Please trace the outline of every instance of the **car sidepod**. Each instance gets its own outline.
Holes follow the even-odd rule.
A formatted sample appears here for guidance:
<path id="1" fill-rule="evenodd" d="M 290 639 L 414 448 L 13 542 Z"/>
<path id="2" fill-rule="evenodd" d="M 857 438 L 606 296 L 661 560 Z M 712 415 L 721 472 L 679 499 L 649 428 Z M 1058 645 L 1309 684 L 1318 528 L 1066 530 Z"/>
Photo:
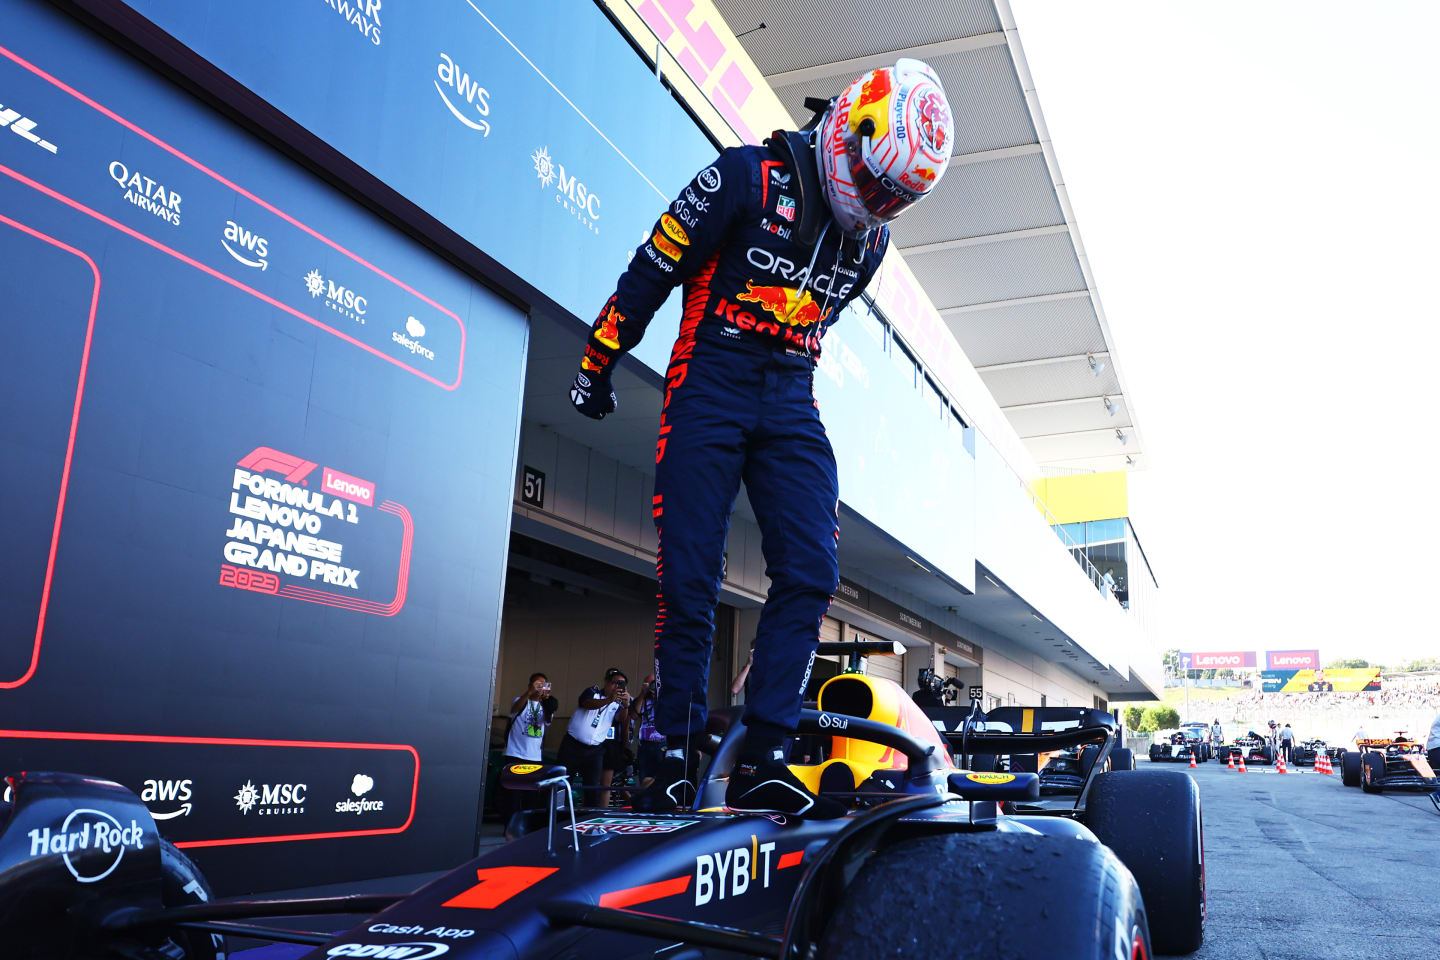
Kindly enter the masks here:
<path id="1" fill-rule="evenodd" d="M 812 823 L 773 817 L 714 814 L 648 814 L 580 810 L 573 833 L 567 821 L 548 843 L 545 829 L 525 835 L 450 872 L 308 955 L 307 960 L 357 956 L 411 960 L 444 956 L 449 960 L 504 957 L 519 960 L 566 955 L 571 949 L 611 956 L 648 955 L 667 946 L 667 941 L 626 933 L 556 924 L 546 919 L 542 906 L 560 901 L 641 912 L 654 916 L 721 925 L 779 935 L 807 853 L 825 844 L 845 820 Z M 372 945 L 396 947 L 391 953 L 364 950 Z M 406 947 L 433 951 L 408 953 Z"/>

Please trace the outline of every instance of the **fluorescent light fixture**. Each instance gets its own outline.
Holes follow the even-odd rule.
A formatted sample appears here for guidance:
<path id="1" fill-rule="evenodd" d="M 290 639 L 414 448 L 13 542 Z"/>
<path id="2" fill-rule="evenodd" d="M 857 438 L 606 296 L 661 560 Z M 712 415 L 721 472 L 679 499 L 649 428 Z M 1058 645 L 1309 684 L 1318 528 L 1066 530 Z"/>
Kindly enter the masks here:
<path id="1" fill-rule="evenodd" d="M 991 583 L 994 586 L 998 588 L 1002 588 L 1001 584 L 987 574 L 984 574 L 984 579 Z"/>
<path id="2" fill-rule="evenodd" d="M 931 573 L 931 570 L 914 558 L 906 555 L 906 559 L 919 569 L 927 573 Z"/>
<path id="3" fill-rule="evenodd" d="M 1102 396 L 1102 403 L 1108 415 L 1112 417 L 1116 416 L 1117 412 L 1117 407 L 1110 397 L 1106 396 Z"/>
<path id="4" fill-rule="evenodd" d="M 1123 446 L 1128 444 L 1128 436 L 1119 428 L 1115 428 L 1115 436 Z"/>
<path id="5" fill-rule="evenodd" d="M 1094 376 L 1098 377 L 1107 365 L 1105 359 L 1097 359 L 1096 355 L 1091 354 L 1087 356 L 1087 362 Z"/>
<path id="6" fill-rule="evenodd" d="M 1036 620 L 1043 623 L 1044 622 L 1044 618 L 1032 612 L 1030 615 Z"/>

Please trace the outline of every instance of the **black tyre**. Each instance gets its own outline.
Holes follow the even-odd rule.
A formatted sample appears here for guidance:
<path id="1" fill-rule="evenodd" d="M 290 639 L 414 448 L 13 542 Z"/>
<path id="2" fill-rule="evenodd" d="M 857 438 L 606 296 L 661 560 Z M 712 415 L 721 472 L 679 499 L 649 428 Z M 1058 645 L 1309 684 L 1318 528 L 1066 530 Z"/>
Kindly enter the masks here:
<path id="1" fill-rule="evenodd" d="M 1149 759 L 1152 763 L 1157 762 L 1157 758 L 1159 750 L 1158 745 L 1154 745 L 1152 744 L 1149 749 Z"/>
<path id="2" fill-rule="evenodd" d="M 213 897 L 211 888 L 201 871 L 187 856 L 163 837 L 160 841 L 162 876 L 162 903 L 167 907 L 207 902 Z M 224 960 L 227 954 L 224 935 L 185 931 L 169 932 L 168 942 L 183 951 L 183 960 Z"/>
<path id="3" fill-rule="evenodd" d="M 1116 748 L 1111 751 L 1109 758 L 1111 771 L 1133 771 L 1135 766 L 1134 752 L 1127 748 Z"/>
<path id="4" fill-rule="evenodd" d="M 1077 756 L 1080 775 L 1082 777 L 1088 777 L 1099 753 L 1099 747 L 1095 745 L 1087 745 L 1080 748 Z"/>
<path id="5" fill-rule="evenodd" d="M 1362 756 L 1358 751 L 1347 751 L 1343 756 L 1341 762 L 1341 779 L 1342 785 L 1349 787 L 1359 786 L 1361 782 Z"/>
<path id="6" fill-rule="evenodd" d="M 1275 752 L 1273 747 L 1266 745 L 1261 747 L 1260 757 L 1263 762 L 1273 764 L 1275 761 Z"/>
<path id="7" fill-rule="evenodd" d="M 1206 911 L 1203 824 L 1198 787 L 1189 775 L 1165 771 L 1142 771 L 1127 777 L 1099 777 L 1092 786 L 1083 821 L 1127 865 L 1139 884 L 1152 927 L 1155 950 L 1162 954 L 1189 954 L 1201 947 Z"/>
<path id="8" fill-rule="evenodd" d="M 1383 793 L 1382 781 L 1385 773 L 1385 764 L 1383 756 L 1374 752 L 1367 752 L 1363 758 L 1363 765 L 1361 775 L 1361 786 L 1364 793 Z"/>
<path id="9" fill-rule="evenodd" d="M 1144 906 L 1135 880 L 1115 856 L 1100 844 L 1070 838 L 1011 833 L 989 832 L 926 837 L 902 841 L 875 854 L 863 865 L 828 922 L 818 955 L 826 960 L 872 960 L 876 958 L 979 960 L 1113 960 L 1125 938 L 1125 956 L 1152 957 Z"/>

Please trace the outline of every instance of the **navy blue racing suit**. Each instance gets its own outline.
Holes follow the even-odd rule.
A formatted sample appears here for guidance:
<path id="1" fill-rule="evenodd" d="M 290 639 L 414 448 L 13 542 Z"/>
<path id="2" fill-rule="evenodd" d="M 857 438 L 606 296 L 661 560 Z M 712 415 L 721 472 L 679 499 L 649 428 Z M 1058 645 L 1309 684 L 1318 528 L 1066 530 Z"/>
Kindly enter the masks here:
<path id="1" fill-rule="evenodd" d="M 816 244 L 804 246 L 798 241 L 800 172 L 788 167 L 785 153 L 769 145 L 729 148 L 693 179 L 655 224 L 591 329 L 582 368 L 608 372 L 618 356 L 638 344 L 651 317 L 675 286 L 684 283 L 682 325 L 669 362 L 657 447 L 653 514 L 659 538 L 656 640 L 657 728 L 673 738 L 704 728 L 710 651 L 730 515 L 742 478 L 760 527 L 770 589 L 758 624 L 746 712 L 746 724 L 794 730 L 816 650 L 820 625 L 837 585 L 838 489 L 835 460 L 813 396 L 813 372 L 824 330 L 871 279 L 889 243 L 884 227 L 863 238 L 845 238 L 831 220 Z"/>

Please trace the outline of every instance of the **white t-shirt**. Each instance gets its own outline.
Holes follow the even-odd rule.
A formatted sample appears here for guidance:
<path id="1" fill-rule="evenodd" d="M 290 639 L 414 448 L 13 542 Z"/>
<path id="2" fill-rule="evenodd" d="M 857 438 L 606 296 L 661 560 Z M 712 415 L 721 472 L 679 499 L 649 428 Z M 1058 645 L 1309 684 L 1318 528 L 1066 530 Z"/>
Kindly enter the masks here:
<path id="1" fill-rule="evenodd" d="M 1426 747 L 1427 751 L 1440 748 L 1440 716 L 1438 714 L 1431 727 Z"/>
<path id="2" fill-rule="evenodd" d="M 513 719 L 507 740 L 506 755 L 529 761 L 541 762 L 543 739 L 548 723 L 543 701 L 533 701 L 526 698 L 522 698 Z"/>
<path id="3" fill-rule="evenodd" d="M 613 728 L 614 718 L 620 707 L 619 702 L 607 701 L 597 709 L 578 709 L 569 722 L 568 734 L 586 746 L 598 745 L 613 737 Z M 579 703 L 589 699 L 603 698 L 604 694 L 599 686 L 590 686 L 581 696 Z"/>
<path id="4" fill-rule="evenodd" d="M 1291 728 L 1286 727 L 1281 730 L 1279 735 L 1282 740 L 1287 741 L 1294 741 L 1295 736 Z"/>

